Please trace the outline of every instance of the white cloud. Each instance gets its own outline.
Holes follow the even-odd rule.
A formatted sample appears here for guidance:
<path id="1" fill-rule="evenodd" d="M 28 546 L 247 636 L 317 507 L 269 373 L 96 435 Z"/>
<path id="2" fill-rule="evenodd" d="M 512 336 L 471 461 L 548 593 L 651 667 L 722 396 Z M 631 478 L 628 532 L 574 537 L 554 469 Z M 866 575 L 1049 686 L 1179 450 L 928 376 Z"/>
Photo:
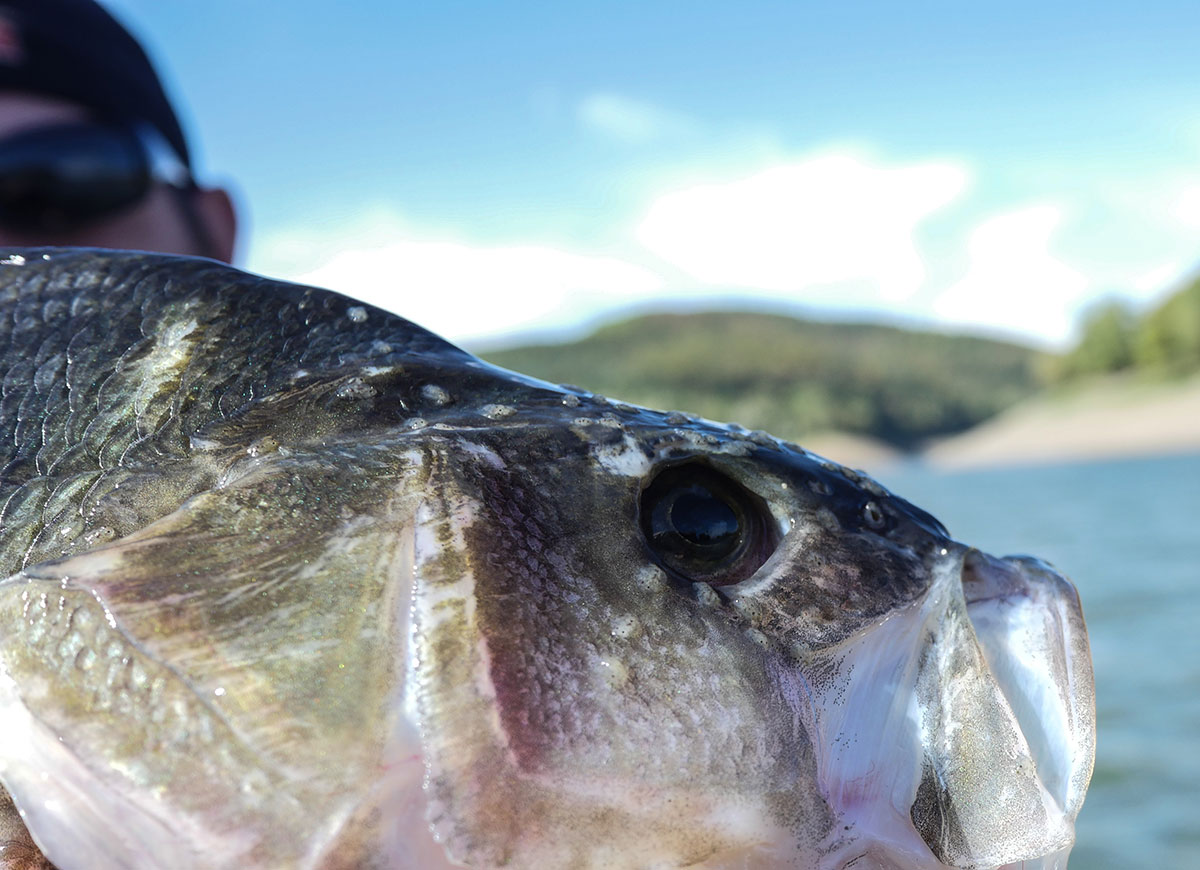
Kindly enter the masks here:
<path id="1" fill-rule="evenodd" d="M 1050 242 L 1063 217 L 1062 209 L 1055 205 L 1041 204 L 1002 214 L 985 221 L 971 233 L 968 244 L 969 263 L 966 275 L 934 301 L 933 309 L 944 320 L 960 324 L 970 324 L 1042 337 L 1054 342 L 1062 342 L 1069 337 L 1073 324 L 1073 315 L 1084 301 L 1090 283 L 1087 277 L 1057 259 L 1050 251 Z"/>
<path id="2" fill-rule="evenodd" d="M 887 165 L 841 151 L 783 163 L 739 180 L 683 188 L 650 201 L 630 248 L 586 251 L 533 243 L 508 243 L 411 223 L 388 206 L 369 210 L 350 220 L 339 214 L 306 221 L 303 230 L 270 233 L 252 246 L 249 267 L 272 276 L 325 286 L 394 311 L 452 339 L 471 343 L 521 333 L 569 331 L 634 305 L 695 308 L 718 299 L 723 304 L 798 303 L 806 308 L 866 313 L 989 328 L 1060 343 L 1070 337 L 1075 314 L 1100 290 L 1148 302 L 1188 273 L 1192 258 L 1173 249 L 1141 251 L 1117 261 L 1103 255 L 1121 245 L 1079 244 L 1081 223 L 1074 219 L 1069 235 L 1062 227 L 1065 204 L 1034 205 L 969 222 L 979 202 L 938 217 L 937 234 L 918 246 L 923 222 L 961 196 L 969 181 L 967 170 L 949 161 Z M 938 252 L 940 265 L 926 267 L 931 252 Z"/>
<path id="3" fill-rule="evenodd" d="M 655 292 L 663 283 L 654 272 L 614 258 L 585 255 L 537 245 L 478 245 L 456 240 L 432 238 L 417 231 L 395 215 L 376 210 L 370 218 L 342 227 L 335 236 L 323 235 L 318 245 L 309 244 L 313 232 L 277 233 L 253 252 L 249 268 L 279 278 L 331 289 L 397 313 L 449 339 L 463 342 L 508 332 L 576 325 L 595 313 Z"/>
<path id="4" fill-rule="evenodd" d="M 695 124 L 684 116 L 645 102 L 610 93 L 594 93 L 583 99 L 577 107 L 577 116 L 580 123 L 589 130 L 627 144 L 642 144 L 664 138 L 686 134 L 694 130 Z"/>
<path id="5" fill-rule="evenodd" d="M 1190 229 L 1200 230 L 1200 186 L 1195 186 L 1187 189 L 1177 197 L 1173 205 L 1172 212 L 1174 217 Z"/>
<path id="6" fill-rule="evenodd" d="M 1185 280 L 1189 273 L 1189 268 L 1179 261 L 1172 261 L 1143 272 L 1135 276 L 1130 280 L 1129 284 L 1133 291 L 1133 297 L 1140 299 L 1150 299 L 1175 289 L 1178 284 Z"/>
<path id="7" fill-rule="evenodd" d="M 349 249 L 369 250 L 383 247 L 398 239 L 411 237 L 418 231 L 413 225 L 391 208 L 378 204 L 358 209 L 351 215 L 325 211 L 306 217 L 303 223 L 275 228 L 263 236 L 252 235 L 247 267 L 259 273 L 284 280 L 296 280 L 296 276 L 310 272 L 325 264 L 338 252 Z"/>
<path id="8" fill-rule="evenodd" d="M 901 300 L 913 295 L 925 280 L 925 267 L 913 236 L 919 223 L 957 198 L 967 186 L 968 174 L 961 166 L 936 162 L 894 167 L 880 166 L 848 154 L 828 154 L 772 168 L 734 182 L 698 186 L 666 194 L 653 203 L 637 230 L 638 239 L 656 254 L 703 283 L 753 289 L 807 303 L 824 302 L 846 305 L 869 304 L 880 299 Z"/>

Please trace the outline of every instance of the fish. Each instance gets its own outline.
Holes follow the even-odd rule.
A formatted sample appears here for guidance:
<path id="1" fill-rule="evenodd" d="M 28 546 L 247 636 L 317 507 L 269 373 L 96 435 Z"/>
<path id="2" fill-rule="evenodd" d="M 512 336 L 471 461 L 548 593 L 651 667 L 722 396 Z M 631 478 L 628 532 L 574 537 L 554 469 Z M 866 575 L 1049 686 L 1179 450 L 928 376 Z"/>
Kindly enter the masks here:
<path id="1" fill-rule="evenodd" d="M 1065 869 L 1095 755 L 1095 698 L 1086 627 L 1076 587 L 1049 564 L 1028 556 L 995 557 L 954 539 L 938 520 L 864 475 L 759 431 L 636 406 L 496 368 L 396 315 L 333 292 L 271 280 L 207 260 L 102 250 L 30 249 L 0 251 L 0 785 L 0 866 L 76 868 L 520 868 L 900 870 Z"/>

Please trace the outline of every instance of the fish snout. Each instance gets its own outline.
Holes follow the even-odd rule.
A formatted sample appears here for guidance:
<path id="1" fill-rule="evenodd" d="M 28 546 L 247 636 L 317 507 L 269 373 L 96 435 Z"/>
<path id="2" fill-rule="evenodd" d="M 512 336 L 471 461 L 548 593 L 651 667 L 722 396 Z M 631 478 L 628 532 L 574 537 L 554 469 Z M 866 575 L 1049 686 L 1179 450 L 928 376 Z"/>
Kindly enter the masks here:
<path id="1" fill-rule="evenodd" d="M 921 657 L 915 689 L 915 709 L 922 752 L 921 775 L 908 813 L 914 828 L 941 865 L 962 868 L 994 868 L 1022 862 L 1027 869 L 1057 867 L 1074 841 L 1074 823 L 1091 775 L 1095 741 L 1094 686 L 1086 630 L 1075 586 L 1048 564 L 1030 557 L 995 558 L 975 549 L 958 550 L 939 566 L 940 577 L 923 608 L 929 640 Z"/>
<path id="2" fill-rule="evenodd" d="M 1030 556 L 993 557 L 973 548 L 963 558 L 962 581 L 967 613 L 990 672 L 1016 718 L 1036 766 L 1038 778 L 1066 817 L 1073 820 L 1080 809 L 1091 776 L 1095 746 L 1095 705 L 1094 682 L 1086 625 L 1078 592 L 1073 583 L 1046 562 Z"/>
<path id="3" fill-rule="evenodd" d="M 1074 826 L 1092 771 L 1095 743 L 1094 685 L 1089 647 L 1079 596 L 1072 583 L 1046 562 L 1027 556 L 996 558 L 973 548 L 960 552 L 962 598 L 951 594 L 940 604 L 932 648 L 919 680 L 918 703 L 923 709 L 924 769 L 909 813 L 914 827 L 939 862 L 950 867 L 986 868 L 1016 864 L 1028 868 L 1058 868 L 1072 845 Z"/>
<path id="4" fill-rule="evenodd" d="M 1049 870 L 1063 866 L 1074 839 L 1074 824 L 1091 774 L 1095 741 L 1094 687 L 1086 630 L 1078 596 L 1070 582 L 1046 563 L 1026 557 L 997 558 L 962 546 L 946 548 L 931 566 L 932 581 L 925 596 L 839 649 L 831 660 L 836 677 L 820 687 L 814 708 L 821 787 L 840 822 L 838 830 L 854 834 L 832 851 L 829 866 L 939 870 L 944 868 Z"/>
<path id="5" fill-rule="evenodd" d="M 944 584 L 926 602 L 930 642 L 920 665 L 916 688 L 920 741 L 923 747 L 922 771 L 909 814 L 913 826 L 940 864 L 961 868 L 992 868 L 1022 862 L 1025 868 L 1051 868 L 1063 861 L 1074 839 L 1074 824 L 1091 776 L 1095 743 L 1094 684 L 1086 630 L 1078 594 L 1070 581 L 1045 562 L 1026 556 L 995 558 L 975 549 L 963 549 L 940 566 Z M 953 587 L 956 574 L 961 583 L 961 598 Z"/>

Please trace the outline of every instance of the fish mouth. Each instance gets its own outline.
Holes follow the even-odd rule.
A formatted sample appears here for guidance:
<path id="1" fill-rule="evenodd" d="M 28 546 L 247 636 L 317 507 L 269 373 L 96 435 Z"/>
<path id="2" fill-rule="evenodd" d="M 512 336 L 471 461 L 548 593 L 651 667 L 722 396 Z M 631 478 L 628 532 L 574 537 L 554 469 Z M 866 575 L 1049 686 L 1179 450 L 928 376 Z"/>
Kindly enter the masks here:
<path id="1" fill-rule="evenodd" d="M 1074 585 L 1044 561 L 1029 556 L 1011 556 L 1000 560 L 972 549 L 964 559 L 963 586 L 968 615 L 989 668 L 1014 714 L 1031 752 L 1041 781 L 1063 812 L 1073 820 L 1082 805 L 1091 776 L 1095 749 L 1095 716 L 1094 683 L 1088 639 L 1080 600 Z"/>
<path id="2" fill-rule="evenodd" d="M 925 597 L 842 646 L 828 662 L 834 676 L 816 690 L 812 712 L 821 790 L 839 822 L 828 846 L 826 867 L 842 870 L 987 870 L 1064 868 L 1074 837 L 1074 823 L 1091 776 L 1095 743 L 1094 687 L 1086 630 L 1078 596 L 1072 584 L 1046 563 L 1027 557 L 998 558 L 954 544 L 934 566 L 934 581 Z"/>

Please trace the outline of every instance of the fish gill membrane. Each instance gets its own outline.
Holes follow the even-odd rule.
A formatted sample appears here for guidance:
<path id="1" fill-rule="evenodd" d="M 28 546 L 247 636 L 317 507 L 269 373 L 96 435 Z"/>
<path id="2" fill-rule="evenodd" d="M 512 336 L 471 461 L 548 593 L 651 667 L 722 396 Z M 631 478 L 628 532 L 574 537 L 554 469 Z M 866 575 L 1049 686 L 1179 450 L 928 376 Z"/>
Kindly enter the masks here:
<path id="1" fill-rule="evenodd" d="M 326 291 L 275 282 L 207 261 L 145 254 L 49 249 L 8 252 L 0 262 L 0 772 L 0 868 L 513 868 L 917 870 L 1065 867 L 1095 754 L 1094 693 L 1086 630 L 1075 587 L 1048 565 L 1030 557 L 994 558 L 952 539 L 937 520 L 865 477 L 763 433 L 633 406 L 493 368 L 397 316 Z"/>

